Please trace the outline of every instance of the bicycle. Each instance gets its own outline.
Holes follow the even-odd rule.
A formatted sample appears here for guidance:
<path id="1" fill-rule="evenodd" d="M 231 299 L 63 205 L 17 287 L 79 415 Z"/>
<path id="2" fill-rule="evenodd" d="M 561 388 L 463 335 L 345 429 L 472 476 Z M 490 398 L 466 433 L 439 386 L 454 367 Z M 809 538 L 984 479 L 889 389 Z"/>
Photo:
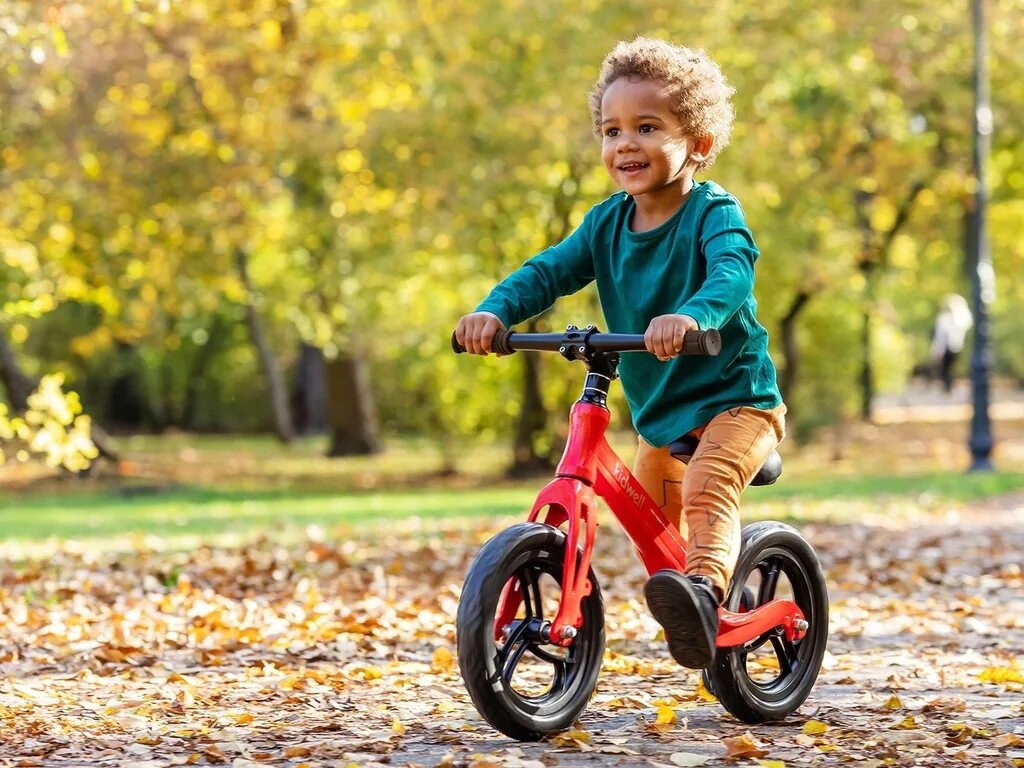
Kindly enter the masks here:
<path id="1" fill-rule="evenodd" d="M 498 331 L 491 350 L 506 355 L 521 350 L 558 352 L 567 359 L 585 361 L 587 369 L 582 395 L 570 410 L 570 432 L 553 480 L 540 491 L 526 522 L 510 526 L 487 541 L 470 564 L 462 590 L 456 619 L 457 657 L 463 681 L 477 710 L 493 728 L 516 740 L 535 741 L 572 726 L 594 692 L 602 664 L 605 639 L 603 604 L 600 587 L 591 565 L 597 525 L 597 497 L 604 500 L 633 543 L 649 575 L 663 568 L 685 569 L 686 543 L 604 439 L 610 419 L 607 398 L 622 352 L 646 351 L 643 335 L 599 333 L 595 327 L 568 327 L 565 333 L 534 334 Z M 703 673 L 705 684 L 727 711 L 743 722 L 754 724 L 780 719 L 794 712 L 809 695 L 820 669 L 828 634 L 828 597 L 824 576 L 813 548 L 794 528 L 779 522 L 759 522 L 743 527 L 741 552 L 727 596 L 719 611 L 720 623 L 715 659 Z M 717 355 L 722 345 L 717 330 L 687 331 L 681 353 Z M 774 453 L 751 484 L 770 484 L 781 474 L 781 459 Z M 686 459 L 695 445 L 680 438 L 669 447 L 674 456 Z M 465 352 L 452 334 L 453 351 Z M 757 653 L 771 647 L 767 660 Z"/>

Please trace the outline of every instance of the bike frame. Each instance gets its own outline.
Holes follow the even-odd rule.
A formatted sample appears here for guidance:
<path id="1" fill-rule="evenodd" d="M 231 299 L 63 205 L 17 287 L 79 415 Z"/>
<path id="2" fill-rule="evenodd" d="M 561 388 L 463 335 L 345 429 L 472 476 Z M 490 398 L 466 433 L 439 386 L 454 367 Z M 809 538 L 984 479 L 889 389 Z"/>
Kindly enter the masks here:
<path id="1" fill-rule="evenodd" d="M 569 436 L 554 479 L 540 491 L 529 515 L 529 522 L 541 522 L 559 529 L 567 523 L 565 552 L 559 608 L 548 632 L 552 643 L 568 647 L 582 625 L 581 602 L 593 589 L 588 577 L 597 525 L 597 498 L 603 498 L 634 545 L 649 575 L 665 567 L 684 572 L 686 561 L 686 544 L 679 531 L 664 515 L 610 446 L 605 437 L 610 418 L 610 412 L 601 405 L 580 401 L 571 408 Z M 806 632 L 806 623 L 799 607 L 792 600 L 772 600 L 752 610 L 740 613 L 719 609 L 720 622 L 717 647 L 726 648 L 747 644 L 780 629 L 790 641 L 799 640 Z M 522 599 L 519 586 L 514 580 L 506 584 L 500 601 L 495 629 L 495 640 L 502 638 L 502 628 L 513 621 Z"/>

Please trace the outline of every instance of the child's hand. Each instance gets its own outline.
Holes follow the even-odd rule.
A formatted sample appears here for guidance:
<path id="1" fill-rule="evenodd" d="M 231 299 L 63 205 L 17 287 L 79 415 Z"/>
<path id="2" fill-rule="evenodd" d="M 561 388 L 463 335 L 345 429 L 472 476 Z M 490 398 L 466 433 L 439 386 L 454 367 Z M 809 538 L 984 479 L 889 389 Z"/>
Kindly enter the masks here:
<path id="1" fill-rule="evenodd" d="M 663 362 L 675 357 L 681 352 L 684 335 L 688 330 L 699 330 L 699 324 L 691 316 L 676 314 L 667 314 L 653 318 L 645 334 L 646 349 Z"/>
<path id="2" fill-rule="evenodd" d="M 500 319 L 495 315 L 489 312 L 474 312 L 461 318 L 455 330 L 456 340 L 471 354 L 487 355 L 490 351 L 493 338 L 496 332 L 505 328 Z"/>

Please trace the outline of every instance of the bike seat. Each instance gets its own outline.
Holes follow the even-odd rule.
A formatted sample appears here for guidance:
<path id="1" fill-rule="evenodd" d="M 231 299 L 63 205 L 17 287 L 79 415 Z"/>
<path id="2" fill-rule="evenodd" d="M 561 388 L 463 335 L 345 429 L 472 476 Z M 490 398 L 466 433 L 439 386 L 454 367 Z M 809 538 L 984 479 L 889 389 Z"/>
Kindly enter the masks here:
<path id="1" fill-rule="evenodd" d="M 778 479 L 782 472 L 782 461 L 781 456 L 776 449 L 768 457 L 758 472 L 750 482 L 750 486 L 760 486 L 773 484 Z M 669 451 L 672 456 L 686 464 L 695 452 L 700 440 L 692 434 L 687 434 L 669 444 Z"/>

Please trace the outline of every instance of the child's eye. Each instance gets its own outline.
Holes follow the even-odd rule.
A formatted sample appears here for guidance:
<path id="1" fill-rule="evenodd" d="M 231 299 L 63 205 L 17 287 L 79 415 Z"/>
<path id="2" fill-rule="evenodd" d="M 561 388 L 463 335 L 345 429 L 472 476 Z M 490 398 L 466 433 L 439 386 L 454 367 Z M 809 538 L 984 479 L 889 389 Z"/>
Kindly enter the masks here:
<path id="1" fill-rule="evenodd" d="M 620 129 L 614 128 L 608 128 L 605 132 L 605 136 L 609 137 L 613 137 L 618 135 Z"/>
<path id="2" fill-rule="evenodd" d="M 656 130 L 655 126 L 648 124 L 644 124 L 640 126 L 640 133 L 650 133 Z"/>

